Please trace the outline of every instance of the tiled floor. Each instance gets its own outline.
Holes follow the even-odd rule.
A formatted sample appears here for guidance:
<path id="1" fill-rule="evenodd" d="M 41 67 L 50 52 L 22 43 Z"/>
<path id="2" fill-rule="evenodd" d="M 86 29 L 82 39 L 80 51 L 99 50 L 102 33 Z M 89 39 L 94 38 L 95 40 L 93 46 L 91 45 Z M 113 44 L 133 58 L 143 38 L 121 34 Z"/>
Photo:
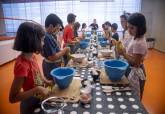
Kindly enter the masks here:
<path id="1" fill-rule="evenodd" d="M 147 109 L 150 114 L 165 114 L 165 107 L 164 109 L 165 103 L 165 91 L 164 87 L 165 81 L 165 54 L 159 52 L 154 50 L 150 50 L 148 56 L 145 61 L 145 65 L 146 69 L 147 77 L 143 99 L 143 103 Z M 14 104 L 10 104 L 8 100 L 8 96 L 10 87 L 13 79 L 13 71 L 14 61 L 13 61 L 1 66 L 0 67 L 0 114 L 19 114 L 19 103 Z M 37 56 L 39 64 L 40 64 L 41 67 L 42 59 L 40 56 Z"/>

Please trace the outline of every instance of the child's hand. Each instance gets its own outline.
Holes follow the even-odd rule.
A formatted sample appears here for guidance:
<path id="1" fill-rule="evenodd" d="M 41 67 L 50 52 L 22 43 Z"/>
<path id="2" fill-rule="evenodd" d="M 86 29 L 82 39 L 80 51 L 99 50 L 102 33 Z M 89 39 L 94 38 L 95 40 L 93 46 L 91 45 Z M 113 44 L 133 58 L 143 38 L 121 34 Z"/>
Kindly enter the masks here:
<path id="1" fill-rule="evenodd" d="M 70 48 L 69 47 L 65 47 L 64 49 L 66 54 L 70 52 Z"/>
<path id="2" fill-rule="evenodd" d="M 48 89 L 41 86 L 37 86 L 36 89 L 35 93 L 36 97 L 40 97 L 42 99 L 48 96 L 49 92 L 49 90 Z"/>
<path id="3" fill-rule="evenodd" d="M 44 80 L 44 81 L 46 85 L 46 87 L 49 86 L 53 86 L 54 84 L 53 80 Z"/>
<path id="4" fill-rule="evenodd" d="M 75 39 L 76 43 L 80 43 L 81 38 L 80 37 L 76 37 L 76 41 Z"/>
<path id="5" fill-rule="evenodd" d="M 116 47 L 119 54 L 119 55 L 123 55 L 127 52 L 126 51 L 124 47 L 120 41 L 116 43 Z"/>
<path id="6" fill-rule="evenodd" d="M 117 43 L 118 42 L 114 39 L 111 39 L 113 45 L 116 45 Z"/>

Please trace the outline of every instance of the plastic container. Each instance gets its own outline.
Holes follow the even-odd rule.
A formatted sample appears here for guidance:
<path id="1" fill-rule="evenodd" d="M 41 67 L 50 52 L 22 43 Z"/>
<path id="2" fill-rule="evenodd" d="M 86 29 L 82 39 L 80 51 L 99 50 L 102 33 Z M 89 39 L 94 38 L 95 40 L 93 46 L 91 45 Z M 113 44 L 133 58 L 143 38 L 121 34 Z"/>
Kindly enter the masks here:
<path id="1" fill-rule="evenodd" d="M 94 82 L 98 81 L 99 77 L 101 72 L 99 70 L 93 69 L 92 70 L 90 73 L 92 77 Z"/>
<path id="2" fill-rule="evenodd" d="M 146 39 L 147 45 L 147 47 L 150 49 L 154 48 L 155 42 L 155 38 L 148 38 Z"/>
<path id="3" fill-rule="evenodd" d="M 52 74 L 53 79 L 60 89 L 64 89 L 68 87 L 72 81 L 73 79 L 74 74 L 75 76 L 75 69 L 68 67 L 59 67 L 61 68 L 56 68 L 51 71 L 51 76 Z"/>
<path id="4" fill-rule="evenodd" d="M 125 73 L 126 70 L 128 66 L 128 63 L 124 61 L 113 59 L 109 60 L 106 60 L 104 63 L 104 65 L 105 71 L 108 77 L 111 81 L 116 81 L 121 80 L 121 79 Z"/>
<path id="5" fill-rule="evenodd" d="M 45 114 L 63 114 L 63 109 L 66 105 L 65 100 L 62 98 L 52 97 L 50 97 L 46 99 L 41 102 L 41 107 L 44 112 L 44 113 Z M 43 113 L 43 112 L 40 112 L 40 114 Z"/>
<path id="6" fill-rule="evenodd" d="M 80 101 L 82 105 L 89 104 L 92 98 L 91 93 L 92 89 L 90 85 L 88 85 L 84 88 L 81 88 L 80 91 Z"/>
<path id="7" fill-rule="evenodd" d="M 71 56 L 74 62 L 76 62 L 81 63 L 85 57 L 85 55 L 83 54 L 72 54 Z"/>

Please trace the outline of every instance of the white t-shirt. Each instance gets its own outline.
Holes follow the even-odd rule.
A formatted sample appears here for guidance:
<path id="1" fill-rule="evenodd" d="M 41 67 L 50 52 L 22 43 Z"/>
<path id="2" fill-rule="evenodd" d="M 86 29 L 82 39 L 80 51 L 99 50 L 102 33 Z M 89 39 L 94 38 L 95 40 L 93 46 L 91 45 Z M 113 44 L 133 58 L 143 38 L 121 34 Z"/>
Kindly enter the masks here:
<path id="1" fill-rule="evenodd" d="M 127 49 L 129 44 L 133 37 L 133 36 L 130 35 L 127 30 L 126 30 L 124 34 L 124 38 L 121 39 L 121 41 L 124 47 Z"/>
<path id="2" fill-rule="evenodd" d="M 133 37 L 129 44 L 127 49 L 126 50 L 126 51 L 128 55 L 139 54 L 144 55 L 144 58 L 147 54 L 147 50 L 148 51 L 147 45 L 145 37 L 141 37 L 143 38 L 136 38 L 135 41 Z"/>

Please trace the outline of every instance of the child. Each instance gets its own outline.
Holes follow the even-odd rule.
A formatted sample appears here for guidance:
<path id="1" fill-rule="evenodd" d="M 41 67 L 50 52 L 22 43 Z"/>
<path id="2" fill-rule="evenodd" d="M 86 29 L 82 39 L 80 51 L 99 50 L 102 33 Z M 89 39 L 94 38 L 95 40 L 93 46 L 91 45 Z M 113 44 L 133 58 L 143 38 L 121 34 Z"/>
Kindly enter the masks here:
<path id="1" fill-rule="evenodd" d="M 144 59 L 147 53 L 147 45 L 146 40 L 144 36 L 144 35 L 146 31 L 146 21 L 144 15 L 143 15 L 139 13 L 135 13 L 131 15 L 128 20 L 128 31 L 133 37 L 133 38 L 130 42 L 126 51 L 124 49 L 118 50 L 120 54 L 124 56 L 124 57 L 128 62 L 130 64 L 129 71 L 130 72 L 128 78 L 130 82 L 130 85 L 133 89 L 140 97 L 140 99 L 142 98 L 143 90 L 144 90 L 145 78 L 145 72 L 143 64 Z"/>
<path id="2" fill-rule="evenodd" d="M 60 18 L 57 15 L 53 14 L 49 14 L 46 19 L 45 22 L 46 33 L 44 41 L 43 49 L 43 53 L 42 54 L 44 58 L 42 65 L 43 69 L 43 72 L 47 79 L 52 79 L 52 77 L 50 73 L 52 69 L 59 67 L 61 67 L 61 65 L 63 61 L 63 56 L 67 54 L 68 52 L 69 54 L 69 48 L 66 47 L 62 50 L 60 50 L 60 46 L 57 40 L 56 33 L 57 35 L 60 30 L 61 25 L 62 27 L 62 22 Z"/>
<path id="3" fill-rule="evenodd" d="M 31 114 L 33 113 L 35 108 L 39 105 L 40 99 L 39 99 L 35 96 L 38 95 L 42 97 L 46 97 L 48 93 L 48 89 L 44 88 L 43 85 L 44 83 L 49 84 L 53 83 L 45 79 L 41 75 L 37 61 L 35 57 L 34 53 L 40 53 L 42 45 L 42 42 L 44 39 L 45 32 L 44 31 L 41 27 L 42 26 L 29 22 L 24 22 L 19 26 L 14 44 L 14 50 L 20 51 L 22 52 L 17 58 L 15 63 L 14 72 L 14 78 L 10 91 L 9 100 L 11 103 L 15 103 L 19 101 L 21 101 L 20 106 L 20 114 Z M 23 90 L 23 91 L 21 90 L 22 88 Z"/>
<path id="4" fill-rule="evenodd" d="M 117 42 L 119 40 L 119 36 L 117 32 L 118 25 L 115 23 L 114 22 L 111 26 L 112 34 L 112 38 L 116 40 Z"/>
<path id="5" fill-rule="evenodd" d="M 120 16 L 120 20 L 122 28 L 123 28 L 123 33 L 122 31 L 123 35 L 122 33 L 122 38 L 120 39 L 125 48 L 127 48 L 132 38 L 132 37 L 129 33 L 127 29 L 128 29 L 127 24 L 128 19 L 130 15 L 130 13 L 124 13 L 124 14 Z"/>
<path id="6" fill-rule="evenodd" d="M 83 40 L 86 36 L 85 31 L 86 33 L 86 27 L 87 27 L 86 23 L 83 23 L 82 25 L 81 32 L 81 36 Z"/>
<path id="7" fill-rule="evenodd" d="M 111 31 L 111 23 L 108 21 L 107 21 L 102 25 L 103 29 L 103 33 L 104 31 L 103 36 L 103 37 L 110 41 L 111 41 L 112 34 Z"/>
<path id="8" fill-rule="evenodd" d="M 74 53 L 75 51 L 75 44 L 80 42 L 79 41 L 78 38 L 76 41 L 74 38 L 74 33 L 73 26 L 75 22 L 76 17 L 77 16 L 71 13 L 69 13 L 67 17 L 67 22 L 69 23 L 65 26 L 64 31 L 63 37 L 64 39 L 64 47 L 65 47 L 69 46 L 71 50 L 71 53 Z"/>
<path id="9" fill-rule="evenodd" d="M 80 23 L 79 22 L 75 22 L 73 26 L 74 34 L 74 38 L 79 37 L 78 31 L 80 27 Z"/>
<path id="10" fill-rule="evenodd" d="M 79 40 L 83 39 L 83 37 L 79 35 L 81 34 L 78 33 L 78 31 L 80 27 L 80 23 L 79 22 L 75 22 L 73 26 L 74 34 L 74 38 L 75 40 Z M 80 46 L 79 45 L 77 42 L 74 46 L 74 53 L 78 50 Z"/>
<path id="11" fill-rule="evenodd" d="M 87 27 L 86 23 L 83 23 L 82 26 L 81 31 L 84 32 L 86 31 L 86 27 Z"/>
<path id="12" fill-rule="evenodd" d="M 64 30 L 63 25 L 61 28 L 60 26 L 60 31 L 58 33 L 54 33 L 56 39 L 57 36 L 57 40 L 60 46 L 61 51 L 63 48 L 64 41 L 63 40 L 63 28 Z"/>

